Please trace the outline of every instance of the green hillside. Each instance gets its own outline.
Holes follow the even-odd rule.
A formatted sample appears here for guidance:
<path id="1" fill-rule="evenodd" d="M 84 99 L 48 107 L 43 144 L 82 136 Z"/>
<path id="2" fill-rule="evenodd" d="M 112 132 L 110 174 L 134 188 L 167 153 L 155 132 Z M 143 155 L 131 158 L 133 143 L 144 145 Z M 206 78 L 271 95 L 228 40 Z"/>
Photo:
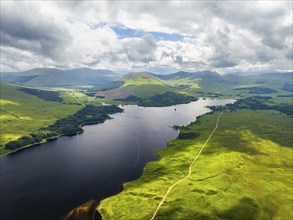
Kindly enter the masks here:
<path id="1" fill-rule="evenodd" d="M 223 98 L 236 98 L 247 97 L 256 95 L 268 95 L 272 97 L 275 102 L 292 104 L 292 93 L 286 83 L 292 81 L 292 73 L 280 73 L 258 74 L 248 74 L 250 75 L 235 74 L 221 75 L 215 72 L 208 71 L 194 72 L 185 72 L 181 71 L 179 72 L 167 75 L 156 75 L 148 72 L 132 73 L 126 75 L 121 78 L 117 79 L 116 84 L 114 83 L 107 84 L 99 89 L 99 87 L 93 87 L 93 89 L 89 90 L 90 94 L 106 98 L 105 101 L 112 103 L 121 103 L 125 104 L 129 103 L 138 105 L 141 99 L 148 99 L 158 94 L 166 94 L 167 92 L 171 92 L 196 97 Z"/>
<path id="2" fill-rule="evenodd" d="M 142 98 L 150 97 L 151 96 L 168 92 L 174 92 L 178 91 L 178 89 L 167 84 L 160 79 L 158 77 L 151 73 L 145 72 L 140 72 L 138 73 L 131 73 L 124 76 L 118 79 L 119 81 L 124 82 L 119 88 L 111 89 L 104 91 L 99 91 L 97 92 L 97 96 L 103 96 L 110 99 L 125 98 L 129 96 L 136 96 Z"/>
<path id="3" fill-rule="evenodd" d="M 83 93 L 64 90 L 59 95 L 64 98 L 63 103 L 40 99 L 36 96 L 24 91 L 16 90 L 16 85 L 1 82 L 1 115 L 2 125 L 1 146 L 8 141 L 16 139 L 25 133 L 29 133 L 60 118 L 64 117 L 78 110 L 81 106 L 75 105 L 80 103 L 71 95 L 73 94 L 85 104 L 99 103 L 103 102 L 116 104 L 119 103 L 126 104 L 128 103 L 146 106 L 163 106 L 154 101 L 157 95 L 163 95 L 165 100 L 166 105 L 180 103 L 184 103 L 188 100 L 194 100 L 198 97 L 227 98 L 238 98 L 258 95 L 263 96 L 271 96 L 273 102 L 281 104 L 286 103 L 292 105 L 292 92 L 289 88 L 288 83 L 292 81 L 292 73 L 251 74 L 246 76 L 242 74 L 237 74 L 221 75 L 215 72 L 206 71 L 198 72 L 179 72 L 167 75 L 156 75 L 148 72 L 132 73 L 126 75 L 121 78 L 109 71 L 100 71 L 83 68 L 79 69 L 64 71 L 56 69 L 39 69 L 23 72 L 19 75 L 9 75 L 9 77 L 17 77 L 13 80 L 25 81 L 23 83 L 34 82 L 46 82 L 46 87 L 52 82 L 60 82 L 60 86 L 67 80 L 70 85 L 70 81 L 86 83 L 86 81 L 96 82 L 100 80 L 99 78 L 95 79 L 95 75 L 103 76 L 106 81 L 99 86 L 93 87 L 105 90 L 97 92 L 95 97 L 95 91 L 91 90 L 90 97 Z M 29 129 L 21 129 L 23 122 Z M 115 79 L 117 83 L 109 82 L 109 79 Z M 35 73 L 39 73 L 37 78 Z M 69 73 L 71 77 L 66 77 Z M 106 89 L 114 87 L 116 89 Z M 172 100 L 168 100 L 171 96 Z"/>
<path id="4" fill-rule="evenodd" d="M 141 178 L 135 181 L 124 184 L 124 190 L 119 194 L 103 200 L 97 209 L 101 214 L 103 219 L 150 219 L 170 186 L 179 180 L 187 176 L 189 166 L 205 143 L 215 127 L 219 116 L 219 126 L 193 165 L 191 176 L 183 180 L 173 187 L 156 214 L 154 219 L 247 219 L 293 219 L 292 204 L 293 200 L 292 147 L 292 118 L 279 112 L 273 111 L 266 111 L 238 110 L 231 112 L 225 111 L 220 118 L 219 113 L 211 114 L 201 117 L 198 122 L 190 124 L 189 126 L 180 128 L 181 138 L 175 140 L 168 143 L 167 149 L 156 152 L 160 159 L 154 162 L 148 163 Z"/>
<path id="5" fill-rule="evenodd" d="M 164 83 L 158 78 L 153 74 L 148 72 L 139 72 L 137 73 L 132 73 L 128 74 L 121 78 L 126 83 L 122 86 L 125 87 L 131 85 L 135 85 L 137 86 L 145 84 L 149 84 L 164 85 Z"/>
<path id="6" fill-rule="evenodd" d="M 184 93 L 190 95 L 199 96 L 195 93 L 204 86 L 208 86 L 212 88 L 212 85 L 208 85 L 204 84 L 205 80 L 212 84 L 214 81 L 222 83 L 221 75 L 214 72 L 204 71 L 206 72 L 187 73 L 189 72 L 178 72 L 173 74 L 165 75 L 157 75 L 147 72 L 131 73 L 126 75 L 119 79 L 125 83 L 120 87 L 112 90 L 100 92 L 97 93 L 98 96 L 104 96 L 108 98 L 116 98 L 120 97 L 120 96 L 124 98 L 130 95 L 139 97 L 143 98 L 152 96 L 158 94 L 169 92 L 175 92 Z M 225 88 L 225 86 L 221 85 L 221 88 Z M 204 85 L 200 85 L 201 82 Z"/>
<path id="7" fill-rule="evenodd" d="M 21 142 L 30 143 L 34 138 L 46 139 L 47 132 L 54 136 L 71 135 L 82 131 L 80 124 L 104 122 L 108 117 L 107 112 L 122 112 L 116 106 L 100 106 L 102 102 L 117 104 L 136 104 L 144 106 L 165 106 L 194 101 L 197 97 L 230 98 L 238 99 L 237 103 L 226 107 L 210 107 L 217 112 L 202 117 L 195 123 L 180 128 L 180 134 L 177 139 L 168 143 L 167 149 L 156 152 L 160 159 L 147 165 L 141 178 L 135 181 L 124 184 L 124 190 L 119 194 L 102 201 L 97 209 L 104 219 L 151 219 L 155 212 L 154 219 L 252 219 L 292 219 L 293 186 L 292 162 L 293 158 L 292 143 L 292 93 L 291 89 L 292 73 L 273 73 L 262 75 L 253 74 L 245 76 L 241 74 L 221 75 L 215 72 L 206 71 L 189 73 L 179 72 L 168 75 L 157 75 L 145 72 L 128 74 L 122 77 L 117 77 L 110 72 L 104 72 L 106 78 L 95 78 L 95 73 L 89 69 L 76 69 L 68 72 L 54 69 L 41 70 L 46 72 L 36 76 L 34 71 L 28 71 L 21 75 L 7 75 L 10 80 L 32 85 L 55 86 L 50 89 L 37 89 L 1 81 L 0 114 L 1 123 L 0 136 L 0 154 L 10 153 L 3 146 L 8 143 L 11 150 L 22 148 Z M 91 83 L 101 83 L 89 89 L 75 90 L 58 86 L 89 86 Z M 187 176 L 189 166 L 197 154 L 199 155 L 192 167 L 192 172 Z M 79 79 L 80 71 L 85 74 Z M 46 74 L 50 75 L 46 81 Z M 68 80 L 68 73 L 72 78 Z M 169 188 L 169 193 L 164 197 Z M 158 207 L 161 201 L 162 206 Z"/>
<path id="8" fill-rule="evenodd" d="M 275 73 L 247 75 L 237 74 L 220 75 L 214 72 L 206 71 L 202 72 L 194 72 L 196 73 L 180 72 L 176 73 L 165 76 L 158 76 L 165 84 L 169 85 L 178 89 L 197 96 L 212 97 L 245 97 L 252 96 L 256 94 L 262 95 L 266 95 L 268 94 L 273 97 L 277 97 L 279 95 L 291 95 L 290 90 L 284 90 L 284 86 L 287 82 L 291 82 L 293 79 L 293 73 Z M 291 100 L 283 98 L 284 99 L 275 99 L 275 101 L 283 102 L 283 101 L 287 102 Z"/>
<path id="9" fill-rule="evenodd" d="M 4 145 L 10 141 L 15 140 L 21 137 L 35 132 L 40 128 L 47 126 L 53 123 L 57 120 L 67 116 L 73 114 L 77 111 L 83 107 L 75 101 L 77 100 L 71 100 L 71 104 L 64 104 L 58 99 L 56 99 L 60 101 L 47 101 L 35 95 L 19 90 L 24 88 L 18 85 L 6 83 L 1 81 L 0 87 L 1 89 L 1 94 L 0 105 L 1 103 L 0 114 L 1 123 L 0 136 L 1 154 L 6 152 Z M 61 94 L 61 96 L 64 100 L 65 103 L 67 102 L 67 98 L 69 95 L 65 94 Z"/>
<path id="10" fill-rule="evenodd" d="M 215 72 L 208 71 L 192 72 L 185 72 L 181 71 L 179 72 L 167 75 L 157 75 L 157 77 L 161 79 L 167 84 L 171 86 L 175 87 L 179 89 L 191 90 L 192 91 L 195 89 L 203 89 L 210 88 L 214 89 L 216 88 L 211 85 L 214 83 L 218 83 L 223 84 L 224 80 L 223 80 L 221 75 Z M 223 86 L 225 85 L 220 85 Z"/>
<path id="11" fill-rule="evenodd" d="M 132 73 L 122 77 L 122 79 L 125 83 L 124 84 L 120 89 L 128 94 L 140 97 L 148 97 L 153 95 L 160 94 L 167 92 L 176 91 L 176 89 L 172 87 L 165 83 L 153 74 L 151 73 L 145 72 L 141 72 L 143 73 Z"/>

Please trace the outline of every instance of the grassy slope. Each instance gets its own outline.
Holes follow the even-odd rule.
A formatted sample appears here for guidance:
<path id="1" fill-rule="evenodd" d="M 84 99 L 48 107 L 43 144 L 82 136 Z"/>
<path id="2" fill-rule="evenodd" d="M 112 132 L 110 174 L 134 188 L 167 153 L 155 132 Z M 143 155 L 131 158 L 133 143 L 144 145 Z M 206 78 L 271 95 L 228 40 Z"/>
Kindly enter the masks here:
<path id="1" fill-rule="evenodd" d="M 199 84 L 198 83 L 199 80 L 197 79 L 193 79 L 190 77 L 186 77 L 182 78 L 175 78 L 171 80 L 163 80 L 161 81 L 168 85 L 174 87 L 179 87 L 183 85 L 183 86 L 187 86 L 192 89 L 200 88 Z"/>
<path id="2" fill-rule="evenodd" d="M 143 72 L 139 73 L 132 73 L 125 76 L 121 79 L 125 81 L 124 85 L 121 87 L 125 87 L 131 85 L 137 85 L 149 84 L 164 85 L 164 83 L 155 76 L 153 74 L 146 72 Z"/>
<path id="3" fill-rule="evenodd" d="M 130 95 L 134 95 L 140 97 L 149 97 L 157 94 L 161 94 L 166 92 L 169 91 L 176 91 L 176 89 L 166 84 L 155 76 L 153 74 L 145 72 L 141 72 L 143 73 L 137 73 L 129 74 L 123 77 L 122 80 L 126 83 L 121 87 L 119 89 L 125 92 Z"/>
<path id="4" fill-rule="evenodd" d="M 268 95 L 275 97 L 280 94 L 285 95 L 291 94 L 293 93 L 282 90 L 283 82 L 292 81 L 292 74 L 282 74 L 279 78 L 277 74 L 271 75 L 254 75 L 250 76 L 232 75 L 221 76 L 219 75 L 207 75 L 209 76 L 194 74 L 196 75 L 188 74 L 177 74 L 173 77 L 166 77 L 161 79 L 157 76 L 150 73 L 134 73 L 124 76 L 121 80 L 125 81 L 124 85 L 118 89 L 126 93 L 127 94 L 142 97 L 148 97 L 156 94 L 160 94 L 169 91 L 185 92 L 187 94 L 197 96 L 207 96 L 212 95 L 206 93 L 214 93 L 224 95 L 221 97 L 231 97 L 235 98 L 235 96 L 247 97 L 255 94 L 249 93 L 249 90 L 233 90 L 239 88 L 256 86 L 257 87 L 266 87 L 274 89 L 278 92 Z M 288 102 L 290 98 L 284 98 L 280 99 L 276 99 L 275 101 L 284 102 Z"/>
<path id="5" fill-rule="evenodd" d="M 248 90 L 247 91 L 243 90 L 241 92 L 233 89 L 247 87 L 267 87 L 275 90 L 279 93 L 271 94 L 267 94 L 273 96 L 273 97 L 282 94 L 293 94 L 282 90 L 283 83 L 292 81 L 292 73 L 282 73 L 280 74 L 253 75 L 247 76 L 243 76 L 235 74 L 228 75 L 222 76 L 202 76 L 195 79 L 191 77 L 187 78 L 182 78 L 180 83 L 177 85 L 182 85 L 195 84 L 197 88 L 191 87 L 190 92 L 195 92 L 199 91 L 216 93 L 220 93 L 227 97 L 237 95 L 246 97 L 256 94 L 250 94 Z M 168 84 L 172 83 L 175 80 L 171 79 L 163 81 Z"/>
<path id="6" fill-rule="evenodd" d="M 78 105 L 69 105 L 56 102 L 45 101 L 36 97 L 37 96 L 30 95 L 21 91 L 17 90 L 18 86 L 11 84 L 1 82 L 1 110 L 0 114 L 1 120 L 0 139 L 1 149 L 0 154 L 6 153 L 6 150 L 2 147 L 9 141 L 18 139 L 19 137 L 27 135 L 33 132 L 36 132 L 39 128 L 47 126 L 53 123 L 58 119 L 62 118 L 75 113 L 78 110 L 82 107 Z M 70 98 L 69 94 L 63 94 L 63 98 Z M 74 99 L 69 102 L 76 103 Z"/>
<path id="7" fill-rule="evenodd" d="M 219 128 L 194 165 L 191 177 L 178 185 L 174 189 L 168 196 L 166 201 L 159 211 L 156 219 L 272 219 L 293 219 L 292 202 L 293 185 L 292 162 L 292 118 L 274 111 L 260 111 L 242 110 L 240 111 L 224 113 L 220 121 Z M 157 153 L 162 158 L 158 161 L 149 163 L 146 167 L 143 175 L 140 179 L 126 184 L 123 192 L 115 196 L 105 199 L 98 208 L 104 219 L 150 219 L 158 204 L 170 185 L 187 174 L 189 164 L 213 129 L 218 113 L 201 117 L 199 123 L 193 124 L 181 130 L 181 132 L 195 131 L 201 135 L 193 140 L 176 140 L 169 143 L 167 149 Z"/>
<path id="8" fill-rule="evenodd" d="M 234 90 L 234 89 L 246 87 L 267 87 L 276 90 L 276 93 L 268 94 L 256 94 L 259 95 L 268 95 L 274 97 L 274 102 L 283 103 L 292 102 L 292 98 L 289 97 L 277 98 L 278 95 L 289 95 L 293 93 L 282 90 L 283 83 L 292 81 L 292 74 L 276 74 L 243 76 L 234 74 L 222 76 L 215 73 L 207 73 L 208 75 L 204 73 L 188 73 L 184 72 L 161 76 L 146 72 L 142 72 L 140 73 L 133 73 L 123 76 L 120 80 L 125 82 L 124 85 L 116 89 L 98 92 L 97 95 L 104 96 L 109 99 L 125 98 L 130 95 L 146 98 L 158 94 L 162 94 L 169 91 L 183 93 L 188 95 L 206 97 L 220 97 L 224 98 L 247 97 L 256 95 L 247 90 Z"/>

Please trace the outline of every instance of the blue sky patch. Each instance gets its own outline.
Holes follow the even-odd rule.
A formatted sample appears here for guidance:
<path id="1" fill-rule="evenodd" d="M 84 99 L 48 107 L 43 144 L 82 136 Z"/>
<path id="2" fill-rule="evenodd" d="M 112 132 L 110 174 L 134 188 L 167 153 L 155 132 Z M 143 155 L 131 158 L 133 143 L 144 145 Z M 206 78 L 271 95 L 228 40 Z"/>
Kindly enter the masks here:
<path id="1" fill-rule="evenodd" d="M 134 37 L 138 37 L 140 38 L 146 35 L 150 34 L 155 38 L 153 39 L 159 40 L 178 41 L 179 41 L 183 40 L 183 36 L 175 33 L 171 34 L 159 32 L 147 32 L 139 30 L 132 29 L 122 26 L 115 26 L 111 28 L 116 32 L 119 37 L 119 38 Z"/>

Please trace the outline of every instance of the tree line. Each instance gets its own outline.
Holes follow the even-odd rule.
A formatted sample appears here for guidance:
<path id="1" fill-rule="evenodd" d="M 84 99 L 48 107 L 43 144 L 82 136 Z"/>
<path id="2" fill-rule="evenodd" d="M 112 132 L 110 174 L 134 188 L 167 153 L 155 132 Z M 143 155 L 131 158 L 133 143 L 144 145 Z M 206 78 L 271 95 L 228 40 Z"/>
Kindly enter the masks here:
<path id="1" fill-rule="evenodd" d="M 109 106 L 99 106 L 87 105 L 82 109 L 75 113 L 75 114 L 62 119 L 58 120 L 53 124 L 45 128 L 41 128 L 38 133 L 28 135 L 20 138 L 14 141 L 11 141 L 5 145 L 5 148 L 9 150 L 16 150 L 22 147 L 39 143 L 44 140 L 48 140 L 54 137 L 57 137 L 65 135 L 69 136 L 74 135 L 83 131 L 81 127 L 83 125 L 102 123 L 106 120 L 110 118 L 108 114 L 112 114 L 124 111 L 115 105 Z"/>
<path id="2" fill-rule="evenodd" d="M 262 110 L 275 110 L 283 113 L 292 117 L 293 117 L 293 110 L 292 105 L 286 104 L 277 104 L 277 105 L 270 103 L 267 102 L 272 99 L 272 97 L 266 96 L 251 96 L 253 97 L 249 97 L 242 99 L 238 100 L 232 104 L 228 104 L 224 106 L 210 106 L 209 108 L 214 111 L 222 111 L 227 109 L 231 111 L 235 111 L 238 109 L 243 109 Z"/>
<path id="3" fill-rule="evenodd" d="M 43 100 L 48 101 L 61 102 L 64 100 L 60 97 L 60 93 L 55 91 L 49 91 L 36 89 L 24 88 L 17 89 L 28 94 L 33 95 Z"/>

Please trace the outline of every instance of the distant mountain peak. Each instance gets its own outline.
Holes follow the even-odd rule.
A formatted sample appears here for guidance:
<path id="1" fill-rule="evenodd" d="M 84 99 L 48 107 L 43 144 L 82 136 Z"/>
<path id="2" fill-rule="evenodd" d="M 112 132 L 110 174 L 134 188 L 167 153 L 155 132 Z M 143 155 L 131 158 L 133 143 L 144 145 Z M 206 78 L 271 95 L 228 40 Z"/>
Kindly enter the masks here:
<path id="1" fill-rule="evenodd" d="M 91 85 L 108 83 L 122 76 L 109 70 L 98 70 L 85 67 L 81 68 L 67 70 L 63 70 L 55 68 L 37 68 L 30 70 L 19 72 L 1 73 L 1 80 L 9 82 L 24 83 L 22 84 L 33 86 L 50 87 L 79 86 Z"/>

